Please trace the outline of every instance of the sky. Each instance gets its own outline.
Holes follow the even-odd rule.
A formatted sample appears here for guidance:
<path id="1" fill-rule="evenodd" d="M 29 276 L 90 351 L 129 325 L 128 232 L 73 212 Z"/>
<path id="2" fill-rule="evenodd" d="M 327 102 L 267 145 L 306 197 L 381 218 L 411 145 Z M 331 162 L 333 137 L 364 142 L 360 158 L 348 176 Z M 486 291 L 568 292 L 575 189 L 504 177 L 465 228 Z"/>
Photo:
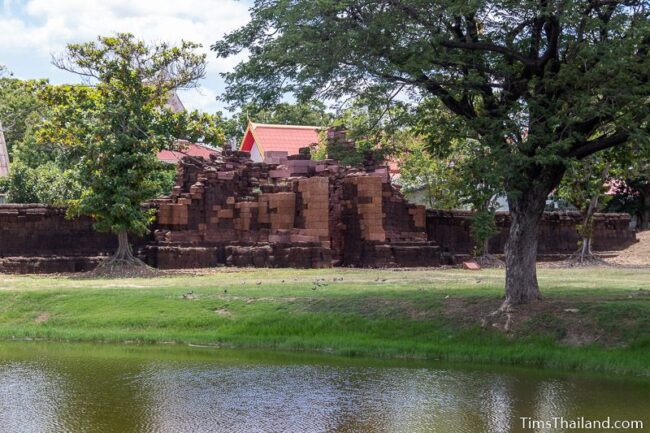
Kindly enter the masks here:
<path id="1" fill-rule="evenodd" d="M 132 32 L 137 38 L 150 42 L 177 42 L 185 40 L 203 44 L 202 52 L 207 53 L 207 73 L 197 89 L 179 91 L 179 95 L 186 108 L 212 112 L 224 109 L 223 104 L 215 100 L 224 88 L 223 80 L 219 76 L 220 72 L 231 70 L 243 57 L 218 59 L 208 47 L 226 33 L 245 24 L 248 20 L 250 0 L 235 1 L 231 0 L 1 0 L 3 5 L 0 11 L 0 65 L 5 65 L 17 78 L 49 78 L 53 84 L 81 82 L 79 78 L 70 73 L 58 70 L 51 63 L 51 55 L 62 53 L 67 43 L 90 41 L 101 35 L 109 35 L 121 32 Z"/>

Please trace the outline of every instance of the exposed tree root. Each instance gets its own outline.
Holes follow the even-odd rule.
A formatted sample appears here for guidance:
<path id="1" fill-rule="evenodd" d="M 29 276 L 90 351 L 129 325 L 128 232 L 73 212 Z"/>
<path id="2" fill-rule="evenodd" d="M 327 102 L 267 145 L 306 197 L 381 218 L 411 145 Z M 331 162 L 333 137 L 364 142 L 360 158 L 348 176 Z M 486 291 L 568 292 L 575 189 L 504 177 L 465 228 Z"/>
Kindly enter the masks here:
<path id="1" fill-rule="evenodd" d="M 160 275 L 160 271 L 149 266 L 134 255 L 126 236 L 126 232 L 122 232 L 118 234 L 119 243 L 118 248 L 115 254 L 101 263 L 93 270 L 85 274 L 88 278 L 115 278 L 148 277 Z"/>
<path id="2" fill-rule="evenodd" d="M 590 252 L 586 253 L 586 254 L 581 251 L 578 251 L 567 258 L 564 262 L 568 267 L 587 267 L 597 265 L 611 265 L 607 261 L 597 256 Z"/>
<path id="3" fill-rule="evenodd" d="M 511 331 L 513 323 L 514 309 L 509 301 L 505 300 L 498 309 L 490 313 L 481 320 L 481 327 L 485 329 L 489 327 L 498 328 L 507 333 Z M 503 324 L 500 323 L 503 319 Z"/>
<path id="4" fill-rule="evenodd" d="M 162 273 L 156 269 L 149 266 L 139 259 L 134 257 L 133 260 L 127 260 L 119 259 L 114 256 L 100 263 L 95 269 L 86 273 L 85 276 L 93 278 L 119 278 L 142 277 L 147 277 L 160 275 Z"/>

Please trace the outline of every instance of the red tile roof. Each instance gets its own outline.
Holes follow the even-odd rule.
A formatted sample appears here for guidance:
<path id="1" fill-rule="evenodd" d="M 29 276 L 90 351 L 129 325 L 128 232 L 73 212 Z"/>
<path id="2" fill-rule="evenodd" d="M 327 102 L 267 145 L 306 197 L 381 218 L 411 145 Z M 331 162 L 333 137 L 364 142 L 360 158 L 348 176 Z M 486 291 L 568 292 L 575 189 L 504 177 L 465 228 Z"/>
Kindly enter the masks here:
<path id="1" fill-rule="evenodd" d="M 298 154 L 300 148 L 307 147 L 312 144 L 318 143 L 319 139 L 319 132 L 322 128 L 315 126 L 285 125 L 258 124 L 250 122 L 239 150 L 250 151 L 254 142 L 257 143 L 261 152 L 272 151 L 286 151 L 290 155 Z"/>
<path id="2" fill-rule="evenodd" d="M 159 161 L 170 163 L 176 163 L 181 160 L 184 156 L 201 157 L 209 159 L 211 154 L 219 154 L 218 150 L 200 143 L 192 143 L 180 150 L 163 150 L 158 153 L 157 157 Z"/>

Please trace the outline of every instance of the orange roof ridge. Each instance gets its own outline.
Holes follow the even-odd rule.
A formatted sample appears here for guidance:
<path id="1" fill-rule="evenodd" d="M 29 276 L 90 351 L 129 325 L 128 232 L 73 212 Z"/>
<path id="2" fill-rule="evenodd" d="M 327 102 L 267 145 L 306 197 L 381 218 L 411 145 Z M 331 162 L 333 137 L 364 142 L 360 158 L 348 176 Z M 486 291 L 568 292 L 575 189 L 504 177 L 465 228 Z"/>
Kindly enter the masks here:
<path id="1" fill-rule="evenodd" d="M 269 124 L 250 122 L 253 128 L 261 127 L 266 128 L 278 128 L 301 129 L 325 129 L 328 127 L 322 126 L 316 126 L 298 125 L 276 124 Z"/>

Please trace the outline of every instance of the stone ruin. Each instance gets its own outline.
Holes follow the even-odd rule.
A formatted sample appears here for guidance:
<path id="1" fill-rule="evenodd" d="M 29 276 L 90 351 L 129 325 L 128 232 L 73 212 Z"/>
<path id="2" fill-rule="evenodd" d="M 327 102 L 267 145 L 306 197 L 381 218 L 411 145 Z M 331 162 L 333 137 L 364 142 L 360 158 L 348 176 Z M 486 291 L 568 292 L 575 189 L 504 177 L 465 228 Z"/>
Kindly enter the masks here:
<path id="1" fill-rule="evenodd" d="M 177 183 L 170 197 L 153 201 L 153 205 L 158 207 L 158 217 L 154 229 L 154 241 L 145 247 L 142 255 L 150 265 L 160 268 L 188 268 L 224 265 L 239 266 L 318 268 L 336 266 L 386 267 L 391 266 L 433 266 L 441 264 L 441 251 L 435 242 L 427 240 L 425 207 L 407 203 L 397 188 L 392 185 L 386 167 L 345 168 L 333 160 L 314 161 L 303 155 L 292 156 L 282 165 L 251 162 L 248 152 L 226 151 L 208 161 L 186 157 L 178 167 Z"/>
<path id="2" fill-rule="evenodd" d="M 428 210 L 407 202 L 396 187 L 390 184 L 387 168 L 368 163 L 359 169 L 342 167 L 334 160 L 313 161 L 307 156 L 284 157 L 281 164 L 252 163 L 248 153 L 225 151 L 209 160 L 185 157 L 178 167 L 177 183 L 170 197 L 155 200 L 145 205 L 157 207 L 158 215 L 150 233 L 130 239 L 138 256 L 153 266 L 166 269 L 211 267 L 223 265 L 236 266 L 321 268 L 335 266 L 380 267 L 453 265 L 469 258 L 474 246 L 470 228 L 472 213 L 464 211 Z M 1 204 L 0 209 L 0 272 L 19 273 L 87 272 L 116 249 L 115 235 L 95 232 L 92 219 L 86 217 L 67 219 L 64 208 L 39 204 Z M 579 238 L 575 229 L 581 220 L 580 212 L 553 212 L 545 214 L 540 227 L 538 259 L 557 260 L 575 252 Z M 621 250 L 637 241 L 628 214 L 595 214 L 594 250 L 601 252 Z M 497 214 L 499 233 L 490 240 L 490 251 L 496 254 L 502 254 L 509 228 L 510 216 L 506 213 Z"/>

